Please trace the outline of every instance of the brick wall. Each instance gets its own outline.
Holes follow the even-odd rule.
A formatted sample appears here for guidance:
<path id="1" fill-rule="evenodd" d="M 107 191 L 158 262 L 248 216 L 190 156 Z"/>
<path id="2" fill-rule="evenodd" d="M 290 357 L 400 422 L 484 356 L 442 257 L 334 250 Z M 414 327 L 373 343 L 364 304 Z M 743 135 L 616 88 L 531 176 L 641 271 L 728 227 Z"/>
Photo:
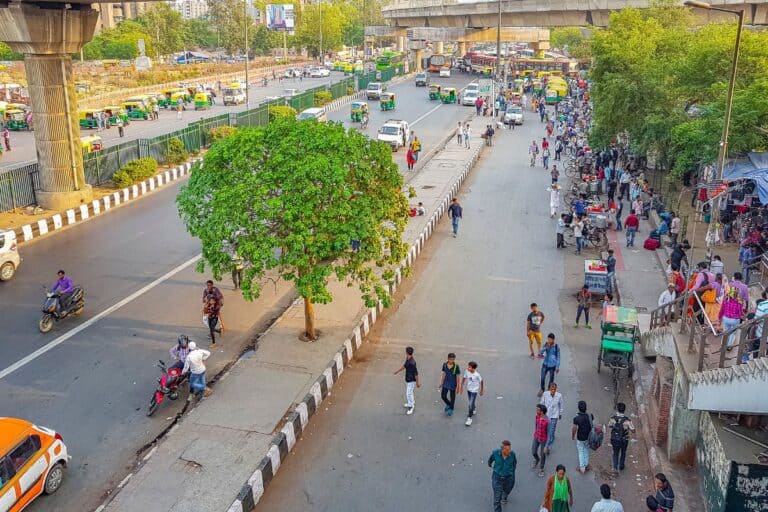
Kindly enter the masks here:
<path id="1" fill-rule="evenodd" d="M 650 394 L 648 399 L 649 423 L 654 443 L 659 446 L 665 447 L 667 443 L 673 390 L 674 367 L 670 358 L 659 356 L 656 360 L 656 365 L 652 381 Z"/>

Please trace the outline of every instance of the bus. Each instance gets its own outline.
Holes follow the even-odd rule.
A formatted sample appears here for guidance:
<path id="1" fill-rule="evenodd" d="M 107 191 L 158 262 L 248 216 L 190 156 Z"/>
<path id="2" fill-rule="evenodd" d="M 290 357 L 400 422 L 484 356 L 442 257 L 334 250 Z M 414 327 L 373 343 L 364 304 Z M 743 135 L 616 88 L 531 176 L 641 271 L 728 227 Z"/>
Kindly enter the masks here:
<path id="1" fill-rule="evenodd" d="M 386 51 L 376 58 L 376 70 L 382 70 L 400 64 L 403 60 L 403 56 L 401 53 Z"/>
<path id="2" fill-rule="evenodd" d="M 578 62 L 567 59 L 539 59 L 513 58 L 508 63 L 510 71 L 513 76 L 519 76 L 531 74 L 532 71 L 537 77 L 550 75 L 567 76 L 573 76 L 578 70 Z"/>
<path id="3" fill-rule="evenodd" d="M 428 58 L 427 70 L 434 73 L 439 72 L 441 68 L 450 68 L 454 67 L 454 58 L 452 55 L 438 54 L 434 54 Z"/>

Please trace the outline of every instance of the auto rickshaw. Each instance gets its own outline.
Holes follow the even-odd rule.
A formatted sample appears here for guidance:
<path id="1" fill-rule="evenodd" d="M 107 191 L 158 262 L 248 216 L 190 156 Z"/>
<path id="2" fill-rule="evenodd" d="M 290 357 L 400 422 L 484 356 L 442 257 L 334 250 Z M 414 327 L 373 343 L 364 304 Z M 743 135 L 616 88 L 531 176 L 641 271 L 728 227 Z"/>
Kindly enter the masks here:
<path id="1" fill-rule="evenodd" d="M 5 126 L 10 130 L 17 131 L 24 130 L 28 130 L 28 125 L 26 119 L 26 114 L 23 110 L 17 109 L 7 109 L 4 116 L 5 122 Z"/>
<path id="2" fill-rule="evenodd" d="M 493 75 L 493 68 L 491 67 L 484 67 L 481 73 L 481 76 L 485 78 L 491 78 Z"/>
<path id="3" fill-rule="evenodd" d="M 441 86 L 436 84 L 430 84 L 429 87 L 429 99 L 432 100 L 439 100 L 440 98 Z"/>
<path id="4" fill-rule="evenodd" d="M 163 90 L 163 94 L 166 99 L 158 104 L 162 107 L 169 108 L 175 106 L 177 100 L 180 95 L 186 103 L 187 100 L 188 92 L 183 88 L 177 87 Z"/>
<path id="5" fill-rule="evenodd" d="M 526 82 L 522 79 L 515 79 L 513 82 L 513 88 L 518 94 L 522 94 L 524 91 L 524 82 Z"/>
<path id="6" fill-rule="evenodd" d="M 85 128 L 92 129 L 98 128 L 98 116 L 103 112 L 102 109 L 87 109 L 79 111 L 79 124 L 81 128 Z"/>
<path id="7" fill-rule="evenodd" d="M 380 94 L 380 106 L 382 111 L 394 110 L 396 105 L 394 93 L 384 92 Z"/>
<path id="8" fill-rule="evenodd" d="M 141 119 L 148 120 L 150 115 L 146 106 L 143 102 L 139 101 L 127 101 L 123 102 L 122 106 L 126 111 L 130 119 Z"/>
<path id="9" fill-rule="evenodd" d="M 457 103 L 457 90 L 454 88 L 443 88 L 441 92 L 441 99 L 442 103 L 447 103 L 445 104 L 453 103 Z"/>
<path id="10" fill-rule="evenodd" d="M 212 107 L 212 99 L 208 93 L 195 93 L 194 100 L 195 110 L 200 110 L 210 108 Z"/>
<path id="11" fill-rule="evenodd" d="M 94 152 L 99 151 L 103 148 L 102 138 L 96 135 L 89 135 L 84 137 L 80 137 L 83 154 L 89 154 Z"/>
<path id="12" fill-rule="evenodd" d="M 539 79 L 536 79 L 532 80 L 532 92 L 537 95 L 542 91 L 544 86 L 542 81 Z"/>
<path id="13" fill-rule="evenodd" d="M 111 126 L 116 125 L 119 119 L 123 121 L 124 125 L 127 125 L 129 122 L 128 112 L 119 106 L 108 106 L 103 109 L 106 116 L 107 116 L 106 125 L 107 129 Z"/>
<path id="14" fill-rule="evenodd" d="M 354 101 L 351 105 L 351 112 L 350 117 L 352 122 L 361 122 L 364 114 L 367 115 L 368 113 L 368 106 L 367 102 L 361 101 Z"/>

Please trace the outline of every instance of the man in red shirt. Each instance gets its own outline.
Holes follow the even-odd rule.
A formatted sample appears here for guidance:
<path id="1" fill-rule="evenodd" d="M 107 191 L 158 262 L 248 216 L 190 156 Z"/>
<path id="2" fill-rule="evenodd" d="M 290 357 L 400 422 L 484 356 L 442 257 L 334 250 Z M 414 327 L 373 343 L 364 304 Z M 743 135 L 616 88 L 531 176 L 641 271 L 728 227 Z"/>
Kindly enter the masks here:
<path id="1" fill-rule="evenodd" d="M 634 247 L 634 239 L 639 227 L 639 220 L 634 211 L 631 211 L 627 217 L 624 222 L 624 226 L 626 233 L 626 247 Z"/>

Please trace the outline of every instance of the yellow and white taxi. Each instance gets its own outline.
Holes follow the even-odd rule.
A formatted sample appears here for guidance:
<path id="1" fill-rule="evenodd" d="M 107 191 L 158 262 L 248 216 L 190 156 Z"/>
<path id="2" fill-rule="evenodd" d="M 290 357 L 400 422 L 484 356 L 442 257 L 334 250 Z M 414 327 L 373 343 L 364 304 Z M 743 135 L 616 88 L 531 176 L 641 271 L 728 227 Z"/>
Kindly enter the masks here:
<path id="1" fill-rule="evenodd" d="M 41 494 L 51 494 L 57 491 L 63 481 L 65 469 L 68 459 L 67 450 L 61 435 L 50 429 L 35 425 L 25 420 L 0 416 L 0 512 L 18 512 L 22 510 Z"/>

